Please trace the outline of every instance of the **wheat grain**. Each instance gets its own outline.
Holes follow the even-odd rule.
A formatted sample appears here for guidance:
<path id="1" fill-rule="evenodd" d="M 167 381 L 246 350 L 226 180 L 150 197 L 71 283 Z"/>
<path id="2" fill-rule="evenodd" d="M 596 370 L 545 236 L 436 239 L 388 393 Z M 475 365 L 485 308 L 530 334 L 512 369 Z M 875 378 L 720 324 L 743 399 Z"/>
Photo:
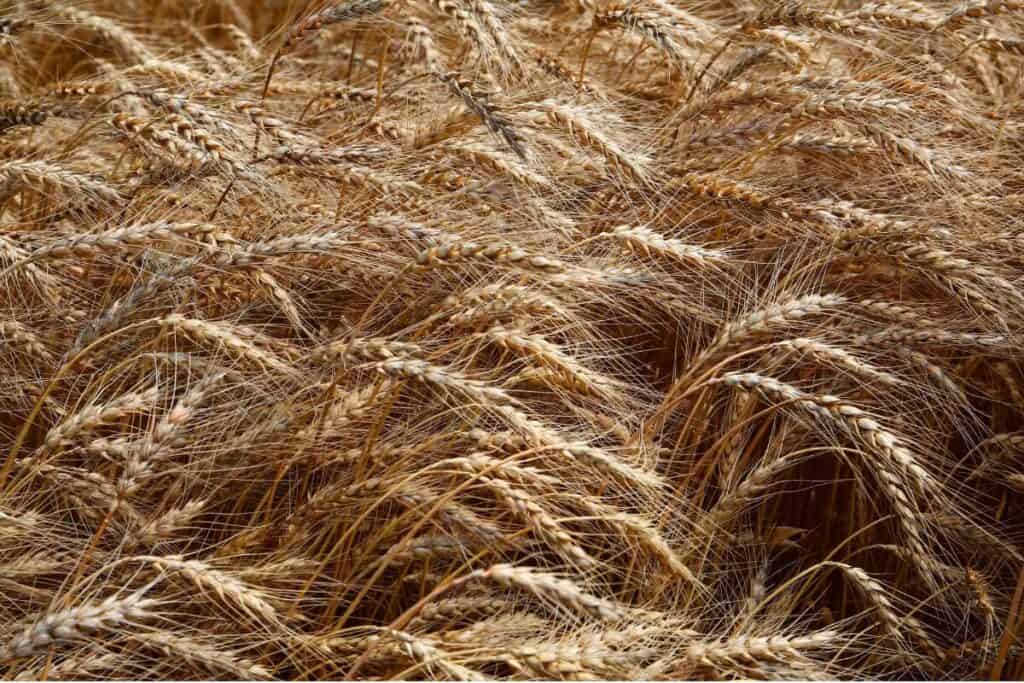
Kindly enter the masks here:
<path id="1" fill-rule="evenodd" d="M 485 570 L 476 570 L 471 577 L 495 582 L 506 587 L 524 590 L 545 601 L 551 601 L 574 612 L 608 620 L 622 619 L 626 613 L 621 607 L 603 599 L 584 592 L 571 582 L 529 567 L 516 567 L 509 565 L 494 565 Z"/>
<path id="2" fill-rule="evenodd" d="M 151 586 L 146 586 L 124 597 L 111 596 L 100 602 L 62 610 L 46 612 L 39 615 L 19 633 L 12 637 L 0 647 L 0 661 L 37 654 L 49 646 L 87 638 L 90 633 L 117 628 L 151 616 L 153 608 L 159 605 L 159 601 L 144 597 Z"/>
<path id="3" fill-rule="evenodd" d="M 245 614 L 254 618 L 261 618 L 270 622 L 278 618 L 277 610 L 260 591 L 244 583 L 238 579 L 199 560 L 185 560 L 176 556 L 138 556 L 137 560 L 149 562 L 162 571 L 181 574 L 186 580 L 193 583 L 202 590 L 211 590 L 222 600 L 233 604 Z"/>

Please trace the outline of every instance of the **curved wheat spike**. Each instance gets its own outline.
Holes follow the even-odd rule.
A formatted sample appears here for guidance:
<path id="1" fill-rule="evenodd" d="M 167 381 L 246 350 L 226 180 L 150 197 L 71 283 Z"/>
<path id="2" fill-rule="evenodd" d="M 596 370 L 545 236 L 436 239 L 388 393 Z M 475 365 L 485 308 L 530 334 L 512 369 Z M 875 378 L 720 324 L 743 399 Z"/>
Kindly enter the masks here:
<path id="1" fill-rule="evenodd" d="M 177 573 L 203 590 L 213 591 L 223 601 L 231 603 L 253 618 L 260 618 L 268 622 L 275 622 L 278 618 L 278 611 L 262 592 L 244 583 L 238 579 L 199 560 L 185 560 L 176 556 L 140 556 L 134 559 L 150 563 L 162 571 Z"/>
<path id="2" fill-rule="evenodd" d="M 88 638 L 90 634 L 123 627 L 131 623 L 149 618 L 153 615 L 153 609 L 161 604 L 159 600 L 145 597 L 152 586 L 152 583 L 124 597 L 111 596 L 99 602 L 61 610 L 44 612 L 0 646 L 0 661 L 5 662 L 15 658 L 31 656 L 39 653 L 52 645 L 58 645 Z"/>

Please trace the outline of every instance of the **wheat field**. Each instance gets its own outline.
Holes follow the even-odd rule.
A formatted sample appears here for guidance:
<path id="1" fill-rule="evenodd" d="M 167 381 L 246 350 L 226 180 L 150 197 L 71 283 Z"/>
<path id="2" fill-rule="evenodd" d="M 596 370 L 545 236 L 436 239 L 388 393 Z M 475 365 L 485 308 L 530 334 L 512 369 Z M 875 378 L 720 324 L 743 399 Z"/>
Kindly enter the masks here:
<path id="1" fill-rule="evenodd" d="M 775 3 L 771 0 L 344 0 L 0 0 L 0 677 L 8 679 L 1015 679 L 1024 676 L 1018 636 L 1024 615 L 1024 30 L 1024 1 L 1006 0 Z"/>

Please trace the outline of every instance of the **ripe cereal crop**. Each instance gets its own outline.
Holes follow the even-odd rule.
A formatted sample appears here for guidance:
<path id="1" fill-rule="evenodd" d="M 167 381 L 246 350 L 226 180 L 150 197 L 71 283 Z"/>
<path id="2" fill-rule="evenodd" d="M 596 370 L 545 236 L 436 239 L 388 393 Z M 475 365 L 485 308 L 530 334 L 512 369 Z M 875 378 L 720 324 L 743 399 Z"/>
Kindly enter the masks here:
<path id="1" fill-rule="evenodd" d="M 134 679 L 326 680 L 1021 679 L 1024 671 L 1024 3 L 1017 0 L 914 1 L 608 0 L 0 0 L 0 678 L 19 680 Z"/>

